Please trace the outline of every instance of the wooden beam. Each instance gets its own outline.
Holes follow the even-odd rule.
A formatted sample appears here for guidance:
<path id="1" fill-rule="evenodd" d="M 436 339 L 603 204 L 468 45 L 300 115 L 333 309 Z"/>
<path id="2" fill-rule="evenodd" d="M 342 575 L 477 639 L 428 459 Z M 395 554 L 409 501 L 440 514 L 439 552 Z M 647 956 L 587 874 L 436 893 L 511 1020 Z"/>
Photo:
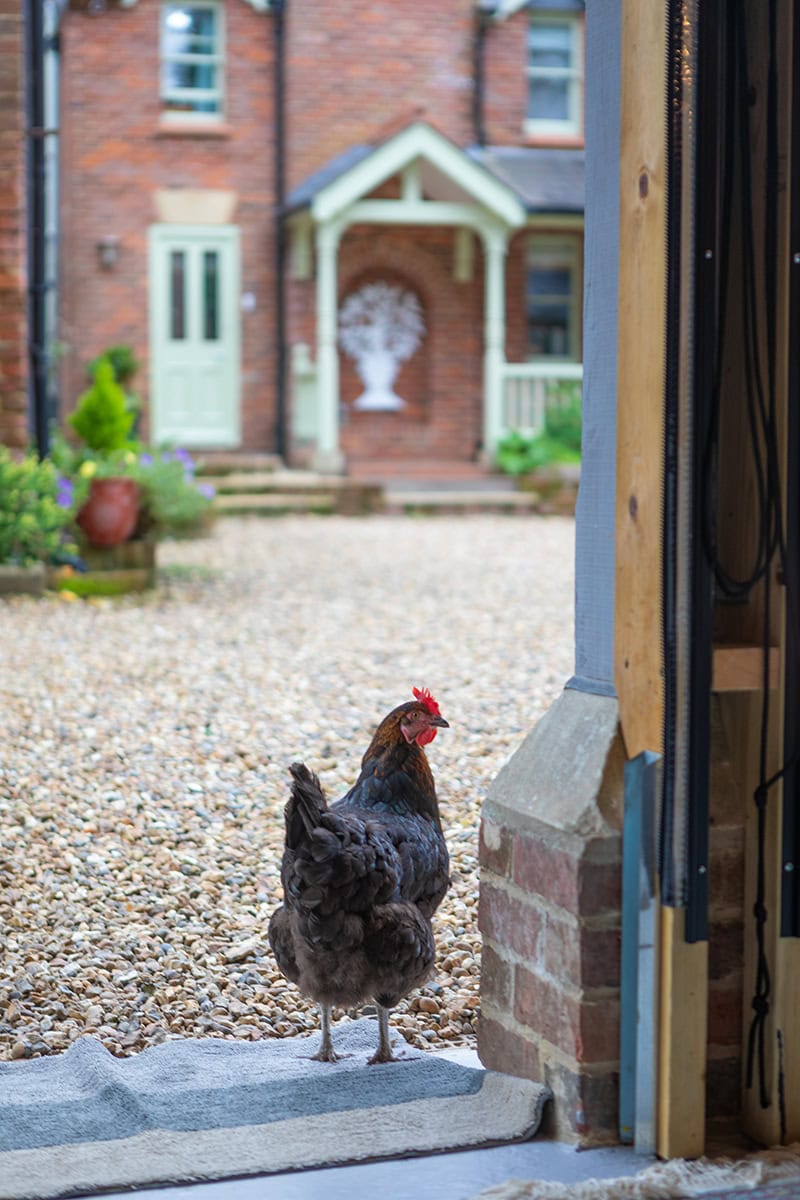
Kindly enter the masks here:
<path id="1" fill-rule="evenodd" d="M 657 0 L 623 0 L 621 104 L 617 449 L 617 504 L 615 614 L 615 680 L 619 701 L 622 733 L 629 759 L 644 751 L 662 752 L 663 705 L 662 654 L 660 636 L 664 395 L 666 308 L 666 22 L 664 5 Z"/>
<path id="2" fill-rule="evenodd" d="M 698 1157 L 705 1150 L 705 1084 L 708 994 L 707 942 L 687 943 L 684 936 L 685 910 L 665 907 L 661 910 L 661 959 L 658 1128 L 657 1151 L 661 1158 Z"/>
<path id="3" fill-rule="evenodd" d="M 781 1128 L 779 1102 L 777 1127 L 779 1136 L 788 1144 L 800 1140 L 800 1020 L 798 1016 L 798 996 L 800 992 L 800 938 L 779 938 L 776 955 L 777 970 L 776 991 L 776 1096 L 782 1097 L 785 1116 L 785 1129 Z"/>
<path id="4" fill-rule="evenodd" d="M 713 692 L 757 691 L 762 689 L 764 674 L 763 649 L 758 646 L 715 646 L 713 650 L 712 686 Z M 769 673 L 770 687 L 774 689 L 778 686 L 780 667 L 780 651 L 777 646 L 770 649 L 769 662 Z"/>

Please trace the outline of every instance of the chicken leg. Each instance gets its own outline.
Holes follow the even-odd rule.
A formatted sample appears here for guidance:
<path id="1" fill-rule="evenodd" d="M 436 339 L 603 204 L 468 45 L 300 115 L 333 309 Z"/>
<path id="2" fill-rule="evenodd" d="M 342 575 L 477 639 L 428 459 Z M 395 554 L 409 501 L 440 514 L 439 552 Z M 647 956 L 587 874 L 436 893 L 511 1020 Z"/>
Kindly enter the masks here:
<path id="1" fill-rule="evenodd" d="M 312 1060 L 334 1063 L 340 1060 L 343 1056 L 338 1054 L 334 1051 L 331 1034 L 330 1025 L 332 1006 L 327 1004 L 319 1004 L 320 1019 L 322 1038 L 320 1048 L 316 1054 L 310 1056 Z"/>
<path id="2" fill-rule="evenodd" d="M 392 1054 L 389 1027 L 389 1017 L 390 1009 L 377 1003 L 379 1031 L 379 1043 L 377 1051 L 368 1061 L 368 1065 L 401 1061 Z"/>

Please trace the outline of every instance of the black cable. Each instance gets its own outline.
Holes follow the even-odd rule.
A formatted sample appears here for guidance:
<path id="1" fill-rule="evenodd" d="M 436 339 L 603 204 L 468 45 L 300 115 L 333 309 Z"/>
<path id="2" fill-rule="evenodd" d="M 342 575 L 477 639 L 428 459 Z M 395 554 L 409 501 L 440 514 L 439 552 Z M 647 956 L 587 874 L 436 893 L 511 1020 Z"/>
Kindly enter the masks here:
<path id="1" fill-rule="evenodd" d="M 771 981 L 766 946 L 766 825 L 769 794 L 797 757 L 796 751 L 770 778 L 767 774 L 770 721 L 770 663 L 773 569 L 777 559 L 786 574 L 787 557 L 783 521 L 778 439 L 776 370 L 777 338 L 778 93 L 777 66 L 777 0 L 769 0 L 768 21 L 769 50 L 766 89 L 766 150 L 763 228 L 763 305 L 759 300 L 751 142 L 751 90 L 747 54 L 747 24 L 743 0 L 731 0 L 727 28 L 724 137 L 721 149 L 720 262 L 718 277 L 718 328 L 709 421 L 703 455 L 706 494 L 702 506 L 702 540 L 720 595 L 745 603 L 758 585 L 762 584 L 762 701 L 759 737 L 758 783 L 754 795 L 757 818 L 756 888 L 753 910 L 757 951 L 752 1020 L 748 1036 L 746 1082 L 752 1088 L 757 1063 L 760 1106 L 770 1106 L 766 1064 L 766 1023 L 770 1010 Z M 749 568 L 736 574 L 720 561 L 715 520 L 716 475 L 718 470 L 719 430 L 724 388 L 723 372 L 732 318 L 730 276 L 732 240 L 732 211 L 737 182 L 740 205 L 741 260 L 741 325 L 744 372 L 745 411 L 755 489 L 756 539 Z M 795 597 L 788 597 L 787 620 L 795 622 Z"/>
<path id="2" fill-rule="evenodd" d="M 727 116 L 723 144 L 720 268 L 720 312 L 723 331 L 717 342 L 714 386 L 712 390 L 708 440 L 704 456 L 706 484 L 714 480 L 722 398 L 722 372 L 730 299 L 729 276 L 730 242 L 736 156 L 739 164 L 741 191 L 742 275 L 742 341 L 745 355 L 746 411 L 756 489 L 757 532 L 756 549 L 751 567 L 737 576 L 723 565 L 717 550 L 714 508 L 714 489 L 707 487 L 703 539 L 717 586 L 726 598 L 745 602 L 766 575 L 782 539 L 780 481 L 777 474 L 777 451 L 774 422 L 766 404 L 756 296 L 757 284 L 750 146 L 750 82 L 747 71 L 747 50 L 745 12 L 740 0 L 734 0 L 729 28 L 733 37 L 732 52 L 728 56 L 726 91 Z"/>
<path id="3" fill-rule="evenodd" d="M 768 779 L 767 774 L 770 719 L 770 673 L 772 569 L 776 553 L 785 573 L 786 559 L 778 453 L 776 364 L 777 344 L 777 233 L 778 159 L 777 16 L 776 0 L 769 0 L 768 15 L 769 49 L 766 94 L 766 160 L 763 228 L 764 298 L 766 353 L 766 385 L 761 360 L 761 329 L 758 315 L 754 220 L 751 171 L 749 111 L 744 107 L 750 86 L 741 87 L 740 120 L 743 221 L 743 306 L 745 362 L 751 437 L 763 436 L 763 468 L 756 446 L 753 452 L 759 463 L 758 487 L 760 508 L 759 566 L 763 568 L 763 649 L 762 704 L 759 746 L 759 782 L 754 794 L 757 817 L 756 892 L 753 909 L 757 949 L 753 1012 L 748 1038 L 746 1082 L 752 1088 L 757 1060 L 758 1068 L 759 1101 L 762 1108 L 770 1107 L 766 1062 L 766 1024 L 770 1009 L 771 982 L 766 945 L 766 820 L 770 789 L 785 775 L 786 763 Z M 738 56 L 742 83 L 747 84 L 746 33 L 743 11 L 739 8 L 736 25 Z"/>
<path id="4" fill-rule="evenodd" d="M 783 1031 L 778 1028 L 777 1033 L 778 1059 L 778 1099 L 779 1107 L 780 1141 L 785 1146 L 787 1138 L 787 1115 L 785 1089 L 784 1056 L 784 1046 Z"/>

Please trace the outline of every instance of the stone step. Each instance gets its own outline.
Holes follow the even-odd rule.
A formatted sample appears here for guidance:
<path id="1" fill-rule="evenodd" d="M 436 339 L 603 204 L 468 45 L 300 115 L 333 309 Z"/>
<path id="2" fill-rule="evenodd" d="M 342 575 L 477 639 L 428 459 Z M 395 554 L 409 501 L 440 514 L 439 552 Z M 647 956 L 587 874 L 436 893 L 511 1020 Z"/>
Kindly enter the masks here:
<path id="1" fill-rule="evenodd" d="M 455 489 L 451 490 L 440 489 L 432 490 L 394 490 L 388 485 L 385 492 L 385 511 L 420 511 L 434 513 L 478 512 L 482 511 L 499 512 L 523 512 L 537 510 L 538 497 L 531 493 L 500 490 L 496 491 Z"/>
<path id="2" fill-rule="evenodd" d="M 483 478 L 462 479 L 458 478 L 427 478 L 411 479 L 407 478 L 387 479 L 383 482 L 384 489 L 393 493 L 406 492 L 435 492 L 440 491 L 449 492 L 488 493 L 511 492 L 518 490 L 515 480 L 509 476 L 487 476 Z"/>
<path id="3" fill-rule="evenodd" d="M 414 459 L 349 460 L 347 469 L 349 477 L 355 479 L 393 480 L 398 479 L 441 480 L 447 479 L 480 480 L 491 474 L 482 463 L 452 460 Z"/>
<path id="4" fill-rule="evenodd" d="M 197 474 L 203 477 L 235 473 L 272 472 L 283 469 L 284 465 L 282 459 L 276 454 L 257 452 L 213 451 L 198 451 L 194 453 L 197 463 Z"/>
<path id="5" fill-rule="evenodd" d="M 347 486 L 351 482 L 341 477 L 323 477 L 313 472 L 303 471 L 287 471 L 282 469 L 271 472 L 256 471 L 250 472 L 233 472 L 221 475 L 205 475 L 202 480 L 215 488 L 218 494 L 247 494 L 273 492 L 299 493 L 323 490 L 333 492 Z"/>
<path id="6" fill-rule="evenodd" d="M 277 513 L 298 512 L 334 512 L 336 507 L 336 498 L 332 492 L 279 492 L 218 494 L 214 501 L 213 508 L 217 516 L 236 515 L 272 515 Z"/>

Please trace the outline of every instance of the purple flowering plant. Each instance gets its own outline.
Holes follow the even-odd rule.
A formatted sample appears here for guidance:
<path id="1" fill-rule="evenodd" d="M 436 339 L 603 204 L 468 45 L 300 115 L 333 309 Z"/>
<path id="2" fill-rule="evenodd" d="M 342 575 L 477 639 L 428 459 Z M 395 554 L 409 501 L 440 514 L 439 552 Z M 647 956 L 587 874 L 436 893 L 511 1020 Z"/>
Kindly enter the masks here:
<path id="1" fill-rule="evenodd" d="M 195 481 L 196 465 L 190 453 L 181 448 L 163 448 L 141 452 L 129 473 L 140 483 L 143 499 L 141 524 L 143 532 L 151 532 L 156 536 L 182 536 L 199 531 L 207 521 L 215 491 L 210 485 Z"/>

